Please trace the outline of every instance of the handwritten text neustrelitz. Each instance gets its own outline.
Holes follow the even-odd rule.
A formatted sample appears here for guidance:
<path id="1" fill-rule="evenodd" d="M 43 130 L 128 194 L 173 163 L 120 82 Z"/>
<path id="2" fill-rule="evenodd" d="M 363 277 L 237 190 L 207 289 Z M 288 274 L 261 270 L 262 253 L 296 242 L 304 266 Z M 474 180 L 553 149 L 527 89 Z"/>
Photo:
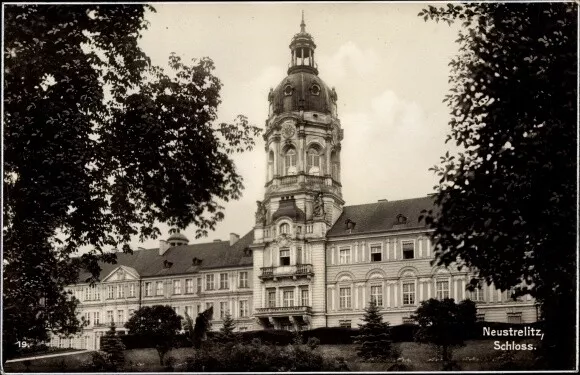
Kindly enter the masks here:
<path id="1" fill-rule="evenodd" d="M 538 337 L 543 341 L 544 334 L 541 329 L 526 326 L 520 329 L 508 328 L 510 329 L 493 329 L 489 327 L 483 327 L 483 336 L 500 337 Z M 524 343 L 525 344 L 517 343 L 514 340 L 502 342 L 498 341 L 494 341 L 494 350 L 536 350 L 535 345 Z"/>

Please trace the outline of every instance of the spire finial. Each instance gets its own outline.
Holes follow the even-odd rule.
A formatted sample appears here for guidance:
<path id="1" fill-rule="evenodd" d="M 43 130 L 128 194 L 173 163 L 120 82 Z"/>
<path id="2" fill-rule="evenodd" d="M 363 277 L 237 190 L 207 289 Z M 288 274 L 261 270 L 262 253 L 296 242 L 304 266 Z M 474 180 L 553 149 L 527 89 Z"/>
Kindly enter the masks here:
<path id="1" fill-rule="evenodd" d="M 300 25 L 301 27 L 301 33 L 305 33 L 305 25 L 306 27 L 304 20 L 304 10 L 302 10 L 302 20 Z"/>

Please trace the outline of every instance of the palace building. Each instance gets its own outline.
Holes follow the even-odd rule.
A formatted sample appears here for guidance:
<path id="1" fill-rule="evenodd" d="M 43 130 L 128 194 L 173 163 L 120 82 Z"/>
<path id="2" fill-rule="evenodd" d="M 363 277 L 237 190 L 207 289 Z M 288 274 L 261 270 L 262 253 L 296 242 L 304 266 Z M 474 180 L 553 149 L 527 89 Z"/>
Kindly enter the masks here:
<path id="1" fill-rule="evenodd" d="M 381 306 L 384 320 L 394 325 L 410 322 L 410 316 L 422 301 L 431 298 L 453 298 L 458 301 L 468 298 L 476 302 L 479 320 L 503 322 L 532 322 L 538 319 L 534 301 L 529 295 L 513 300 L 510 292 L 498 290 L 492 285 L 468 293 L 465 287 L 474 274 L 464 269 L 433 267 L 430 263 L 434 256 L 428 228 L 419 219 L 422 210 L 434 208 L 432 198 L 428 197 L 346 206 L 341 193 L 341 141 L 345 135 L 337 114 L 338 94 L 319 77 L 315 56 L 316 45 L 301 20 L 300 31 L 292 39 L 290 45 L 291 56 L 287 76 L 268 94 L 269 112 L 264 133 L 267 170 L 264 196 L 257 204 L 254 227 L 242 237 L 232 233 L 228 240 L 189 245 L 187 237 L 175 230 L 153 250 L 140 248 L 131 254 L 117 253 L 117 264 L 103 264 L 99 283 L 92 287 L 81 282 L 69 288 L 80 302 L 79 315 L 87 322 L 83 332 L 76 338 L 51 338 L 53 346 L 99 349 L 100 338 L 114 321 L 119 331 L 134 311 L 141 307 L 160 304 L 172 306 L 179 315 L 195 316 L 210 306 L 214 308 L 213 329 L 219 329 L 225 315 L 229 314 L 235 319 L 237 330 L 276 329 L 306 329 L 329 326 L 357 327 L 370 300 Z M 89 274 L 82 274 L 79 280 L 86 280 Z"/>

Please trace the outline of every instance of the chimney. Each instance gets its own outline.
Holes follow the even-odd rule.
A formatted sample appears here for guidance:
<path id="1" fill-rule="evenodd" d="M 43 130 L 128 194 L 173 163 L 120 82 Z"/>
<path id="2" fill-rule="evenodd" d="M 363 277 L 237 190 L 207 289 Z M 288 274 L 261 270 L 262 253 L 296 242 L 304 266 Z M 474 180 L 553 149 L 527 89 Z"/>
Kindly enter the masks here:
<path id="1" fill-rule="evenodd" d="M 230 246 L 234 245 L 239 239 L 241 237 L 238 234 L 234 233 L 230 233 Z"/>
<path id="2" fill-rule="evenodd" d="M 160 240 L 159 249 L 159 254 L 160 256 L 164 254 L 169 248 L 170 246 L 168 242 L 164 240 Z"/>

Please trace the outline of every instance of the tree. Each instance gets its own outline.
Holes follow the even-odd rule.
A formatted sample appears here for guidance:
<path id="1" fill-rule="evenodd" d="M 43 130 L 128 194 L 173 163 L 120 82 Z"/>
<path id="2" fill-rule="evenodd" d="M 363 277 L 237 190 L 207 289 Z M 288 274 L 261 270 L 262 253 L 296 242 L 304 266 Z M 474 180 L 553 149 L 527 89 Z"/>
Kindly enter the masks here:
<path id="1" fill-rule="evenodd" d="M 114 371 L 119 369 L 123 365 L 125 360 L 124 356 L 124 352 L 125 348 L 123 343 L 119 337 L 116 332 L 116 328 L 114 322 L 111 322 L 110 329 L 106 333 L 101 339 L 101 351 L 105 352 L 108 356 L 108 358 L 113 366 L 112 370 Z"/>
<path id="2" fill-rule="evenodd" d="M 78 332 L 80 323 L 75 314 L 76 301 L 64 291 L 64 286 L 77 282 L 79 269 L 83 267 L 92 272 L 91 283 L 97 280 L 99 271 L 98 261 L 115 262 L 115 256 L 109 249 L 131 250 L 127 244 L 136 236 L 142 241 L 159 235 L 158 223 L 164 223 L 181 228 L 193 224 L 197 227 L 196 238 L 205 235 L 224 217 L 221 202 L 239 198 L 244 185 L 230 156 L 251 149 L 260 130 L 239 115 L 232 124 L 216 123 L 222 83 L 213 73 L 214 63 L 207 57 L 186 64 L 176 55 L 170 56 L 168 71 L 152 65 L 138 44 L 142 31 L 147 28 L 146 13 L 155 9 L 143 4 L 7 5 L 4 9 L 4 248 L 4 336 L 5 350 L 18 341 L 47 340 L 49 330 L 65 335 Z M 71 258 L 82 246 L 93 250 L 81 257 Z"/>
<path id="3" fill-rule="evenodd" d="M 388 322 L 383 322 L 381 313 L 379 313 L 380 309 L 374 301 L 371 301 L 365 311 L 363 318 L 364 324 L 359 324 L 359 335 L 355 336 L 355 343 L 360 344 L 357 352 L 360 357 L 366 360 L 385 360 L 395 357 L 397 353 L 393 347 L 390 337 L 390 327 Z"/>
<path id="4" fill-rule="evenodd" d="M 419 13 L 423 18 L 452 23 L 459 20 L 464 28 L 459 33 L 460 53 L 451 60 L 451 93 L 445 97 L 451 112 L 449 141 L 454 140 L 461 150 L 457 156 L 447 153 L 433 169 L 440 178 L 435 197 L 436 210 L 426 214 L 426 222 L 432 229 L 437 265 L 448 265 L 459 259 L 460 264 L 477 270 L 481 278 L 502 290 L 515 287 L 516 296 L 528 293 L 539 302 L 545 324 L 545 336 L 541 347 L 548 367 L 555 370 L 574 367 L 576 295 L 576 225 L 577 65 L 577 27 L 578 3 L 531 3 L 527 4 L 473 3 L 438 8 L 431 6 Z"/>
<path id="5" fill-rule="evenodd" d="M 181 329 L 181 319 L 170 306 L 155 305 L 142 307 L 134 313 L 134 315 L 125 323 L 125 327 L 129 330 L 129 334 L 139 335 L 156 343 L 156 349 L 157 349 L 161 365 L 163 365 L 163 359 L 166 353 L 174 347 L 176 343 L 176 336 Z"/>
<path id="6" fill-rule="evenodd" d="M 218 337 L 220 341 L 225 342 L 232 342 L 236 339 L 236 334 L 234 331 L 236 324 L 230 313 L 226 313 L 224 318 L 222 327 L 220 328 Z"/>
<path id="7" fill-rule="evenodd" d="M 193 344 L 196 349 L 200 349 L 203 340 L 205 340 L 207 336 L 207 332 L 211 329 L 211 321 L 213 317 L 213 306 L 200 313 L 199 313 L 196 319 L 194 328 L 193 329 Z"/>
<path id="8" fill-rule="evenodd" d="M 468 333 L 472 331 L 476 321 L 476 308 L 474 303 L 469 300 L 464 300 L 457 305 L 453 299 L 447 298 L 442 300 L 432 299 L 422 301 L 412 318 L 420 325 L 415 337 L 418 342 L 431 343 L 435 345 L 441 355 L 443 362 L 443 370 L 451 370 L 452 347 L 463 345 Z"/>

